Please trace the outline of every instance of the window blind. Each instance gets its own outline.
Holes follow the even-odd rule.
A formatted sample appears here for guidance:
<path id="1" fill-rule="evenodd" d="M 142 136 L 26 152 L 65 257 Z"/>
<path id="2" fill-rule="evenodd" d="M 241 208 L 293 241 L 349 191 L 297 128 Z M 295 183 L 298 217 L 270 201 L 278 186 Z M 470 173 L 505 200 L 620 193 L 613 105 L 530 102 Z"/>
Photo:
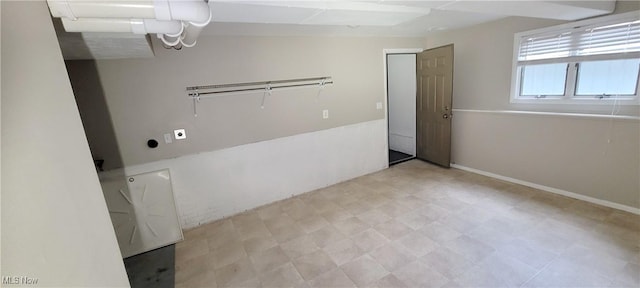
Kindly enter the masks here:
<path id="1" fill-rule="evenodd" d="M 530 61 L 563 58 L 612 54 L 635 52 L 640 52 L 640 20 L 636 17 L 631 19 L 620 19 L 616 22 L 612 23 L 600 24 L 581 27 L 576 27 L 535 35 L 526 35 L 520 38 L 518 61 Z"/>

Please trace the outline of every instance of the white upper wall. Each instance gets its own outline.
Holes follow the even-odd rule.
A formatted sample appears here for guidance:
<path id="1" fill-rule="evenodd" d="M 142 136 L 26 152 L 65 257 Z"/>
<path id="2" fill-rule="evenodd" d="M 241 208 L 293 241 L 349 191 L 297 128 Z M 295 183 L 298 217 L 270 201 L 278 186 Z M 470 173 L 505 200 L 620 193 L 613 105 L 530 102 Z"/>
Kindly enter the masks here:
<path id="1" fill-rule="evenodd" d="M 2 52 L 2 152 L 2 201 L 1 213 L 2 241 L 1 276 L 23 276 L 37 279 L 37 287 L 129 287 L 127 276 L 91 157 L 60 50 L 56 40 L 48 9 L 44 1 L 1 1 Z M 24 25 L 27 18 L 30 25 Z"/>

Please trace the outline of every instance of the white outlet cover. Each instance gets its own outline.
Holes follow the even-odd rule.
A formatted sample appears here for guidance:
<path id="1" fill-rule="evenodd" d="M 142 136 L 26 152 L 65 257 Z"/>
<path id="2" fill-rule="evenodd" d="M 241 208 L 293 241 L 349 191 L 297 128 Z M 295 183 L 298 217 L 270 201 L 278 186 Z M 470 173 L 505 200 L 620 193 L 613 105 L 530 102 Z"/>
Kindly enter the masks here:
<path id="1" fill-rule="evenodd" d="M 174 131 L 174 135 L 175 139 L 179 140 L 182 139 L 186 139 L 186 134 L 185 129 L 177 129 L 175 130 Z"/>
<path id="2" fill-rule="evenodd" d="M 166 133 L 165 135 L 164 133 L 164 139 L 166 144 L 172 143 L 172 137 L 170 133 Z"/>
<path id="3" fill-rule="evenodd" d="M 377 102 L 376 104 L 376 108 L 379 110 L 381 110 L 383 106 L 382 107 L 382 102 Z"/>
<path id="4" fill-rule="evenodd" d="M 323 119 L 325 119 L 329 118 L 329 111 L 327 110 L 323 110 Z"/>

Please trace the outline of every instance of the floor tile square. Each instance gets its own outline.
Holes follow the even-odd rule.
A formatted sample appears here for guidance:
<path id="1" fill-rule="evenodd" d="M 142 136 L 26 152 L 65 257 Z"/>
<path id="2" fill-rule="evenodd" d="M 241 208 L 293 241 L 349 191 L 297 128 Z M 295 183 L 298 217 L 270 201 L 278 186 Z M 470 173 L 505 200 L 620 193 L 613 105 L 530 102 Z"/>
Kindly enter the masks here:
<path id="1" fill-rule="evenodd" d="M 402 223 L 395 220 L 391 220 L 377 225 L 373 228 L 388 239 L 391 240 L 395 240 L 413 232 L 414 230 Z"/>
<path id="2" fill-rule="evenodd" d="M 372 251 L 369 254 L 388 271 L 392 272 L 410 262 L 417 259 L 412 255 L 403 251 L 403 249 L 398 249 L 391 244 L 387 244 Z"/>
<path id="3" fill-rule="evenodd" d="M 454 279 L 455 277 L 459 276 L 473 267 L 477 261 L 475 261 L 457 253 L 445 247 L 439 247 L 420 258 L 420 261 L 450 279 Z"/>
<path id="4" fill-rule="evenodd" d="M 360 249 L 353 240 L 349 239 L 344 239 L 339 241 L 332 243 L 323 248 L 323 249 L 337 265 L 341 265 L 361 256 L 366 253 Z"/>
<path id="5" fill-rule="evenodd" d="M 404 266 L 392 273 L 398 279 L 404 283 L 409 287 L 440 287 L 446 284 L 449 280 L 444 276 L 427 266 L 418 261 L 414 261 Z"/>
<path id="6" fill-rule="evenodd" d="M 331 271 L 317 277 L 313 280 L 309 281 L 310 287 L 319 288 L 326 288 L 330 287 L 343 288 L 348 288 L 357 287 L 349 277 L 340 269 L 336 268 Z"/>
<path id="7" fill-rule="evenodd" d="M 403 223 L 414 230 L 417 230 L 433 222 L 433 219 L 423 215 L 418 211 L 412 211 L 414 212 L 407 213 L 400 216 L 396 218 L 396 220 Z"/>
<path id="8" fill-rule="evenodd" d="M 263 287 L 267 288 L 270 287 L 274 288 L 289 287 L 303 287 L 304 279 L 300 275 L 295 268 L 290 262 L 272 271 L 265 274 L 259 276 Z"/>
<path id="9" fill-rule="evenodd" d="M 243 241 L 243 245 L 246 253 L 250 256 L 276 246 L 278 245 L 277 241 L 271 237 L 258 237 L 252 238 Z"/>
<path id="10" fill-rule="evenodd" d="M 245 282 L 254 278 L 256 274 L 250 261 L 248 258 L 244 258 L 236 262 L 228 265 L 227 265 L 215 270 L 216 280 L 218 287 L 233 287 Z"/>
<path id="11" fill-rule="evenodd" d="M 434 241 L 440 244 L 443 244 L 458 237 L 462 236 L 462 234 L 436 221 L 429 224 L 417 230 Z"/>
<path id="12" fill-rule="evenodd" d="M 353 215 L 346 210 L 341 208 L 334 208 L 336 209 L 329 210 L 322 213 L 320 215 L 329 222 L 332 223 L 343 221 L 349 218 L 353 217 Z"/>
<path id="13" fill-rule="evenodd" d="M 287 256 L 289 256 L 292 260 L 299 257 L 313 252 L 318 249 L 318 248 L 314 241 L 312 237 L 308 235 L 305 235 L 300 237 L 290 240 L 281 244 L 280 246 Z"/>
<path id="14" fill-rule="evenodd" d="M 292 261 L 296 268 L 302 277 L 307 281 L 311 280 L 322 274 L 327 272 L 337 267 L 337 266 L 326 253 L 321 250 L 317 250 L 317 251 L 303 256 Z"/>
<path id="15" fill-rule="evenodd" d="M 175 261 L 178 265 L 192 259 L 196 258 L 196 257 L 208 254 L 210 250 L 206 239 L 198 239 L 196 240 L 187 240 L 180 242 L 176 244 L 176 254 Z"/>
<path id="16" fill-rule="evenodd" d="M 498 250 L 502 253 L 508 255 L 517 259 L 527 264 L 532 267 L 537 268 L 541 268 L 559 256 L 538 246 L 532 245 L 528 242 L 518 238 L 517 238 L 501 246 Z"/>
<path id="17" fill-rule="evenodd" d="M 303 230 L 299 225 L 294 223 L 293 225 L 277 228 L 272 231 L 271 231 L 273 236 L 279 243 L 283 243 L 295 238 L 302 236 L 307 234 L 303 231 Z"/>
<path id="18" fill-rule="evenodd" d="M 289 262 L 290 259 L 279 246 L 271 248 L 250 257 L 253 264 L 255 271 L 259 274 L 263 274 L 267 272 L 271 271 Z"/>
<path id="19" fill-rule="evenodd" d="M 340 204 L 344 209 L 353 215 L 356 216 L 366 212 L 370 211 L 369 207 L 361 204 L 357 202 L 348 202 L 350 203 Z"/>
<path id="20" fill-rule="evenodd" d="M 248 257 L 241 242 L 232 242 L 219 247 L 214 250 L 213 255 L 214 260 L 215 258 L 215 263 L 214 268 L 217 269 L 221 267 L 235 262 L 243 258 Z"/>
<path id="21" fill-rule="evenodd" d="M 334 242 L 336 242 L 346 238 L 346 236 L 332 226 L 328 225 L 316 231 L 311 233 L 310 235 L 318 247 L 324 247 Z"/>
<path id="22" fill-rule="evenodd" d="M 341 265 L 340 268 L 352 281 L 360 287 L 364 287 L 369 285 L 369 284 L 378 280 L 389 274 L 387 270 L 368 255 L 364 255 L 348 263 Z"/>
<path id="23" fill-rule="evenodd" d="M 337 222 L 333 224 L 335 228 L 339 230 L 342 233 L 347 236 L 350 236 L 356 234 L 365 230 L 370 226 L 356 217 L 351 217 L 344 220 Z"/>
<path id="24" fill-rule="evenodd" d="M 464 256 L 474 261 L 479 261 L 483 259 L 488 256 L 496 250 L 493 248 L 477 240 L 475 240 L 465 235 L 463 235 L 450 241 L 443 246 L 448 248 L 454 251 L 459 254 Z"/>
<path id="25" fill-rule="evenodd" d="M 426 236 L 419 232 L 413 232 L 393 242 L 395 244 L 401 245 L 409 251 L 416 257 L 420 257 L 436 249 L 439 245 L 435 242 L 430 239 Z"/>
<path id="26" fill-rule="evenodd" d="M 378 224 L 386 222 L 392 219 L 392 218 L 388 216 L 384 213 L 378 209 L 374 209 L 364 213 L 360 214 L 356 217 L 360 220 L 370 225 L 370 226 L 374 226 Z"/>
<path id="27" fill-rule="evenodd" d="M 384 236 L 375 230 L 370 228 L 362 232 L 351 237 L 358 247 L 363 251 L 367 252 L 384 245 L 390 241 L 384 237 Z"/>
<path id="28" fill-rule="evenodd" d="M 409 288 L 409 286 L 408 286 L 400 280 L 394 275 L 392 274 L 388 274 L 388 275 L 377 281 L 373 284 L 373 287 L 380 288 Z"/>
<path id="29" fill-rule="evenodd" d="M 612 284 L 613 280 L 583 268 L 577 265 L 574 261 L 563 259 L 557 259 L 553 261 L 534 277 L 523 285 L 523 287 L 598 287 L 606 287 Z"/>
<path id="30" fill-rule="evenodd" d="M 307 233 L 311 233 L 316 231 L 330 224 L 329 223 L 325 218 L 321 217 L 323 216 L 314 215 L 314 216 L 309 217 L 298 220 L 297 223 L 302 229 L 303 231 Z"/>

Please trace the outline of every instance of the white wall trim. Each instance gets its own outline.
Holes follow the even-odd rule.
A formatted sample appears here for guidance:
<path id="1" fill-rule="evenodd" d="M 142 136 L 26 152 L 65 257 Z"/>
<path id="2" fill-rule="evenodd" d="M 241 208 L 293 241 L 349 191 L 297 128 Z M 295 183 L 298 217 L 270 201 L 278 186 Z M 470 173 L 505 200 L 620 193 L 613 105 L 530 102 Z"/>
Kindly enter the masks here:
<path id="1" fill-rule="evenodd" d="M 389 135 L 397 136 L 405 138 L 412 138 L 412 139 L 415 137 L 411 136 L 405 135 L 397 133 L 389 133 Z"/>
<path id="2" fill-rule="evenodd" d="M 481 170 L 456 164 L 451 164 L 451 167 L 458 169 L 485 176 L 505 181 L 530 187 L 544 191 L 568 197 L 584 201 L 603 206 L 624 211 L 638 215 L 640 215 L 640 208 L 637 208 L 592 197 L 560 189 L 542 185 L 505 176 Z"/>
<path id="3" fill-rule="evenodd" d="M 614 115 L 598 114 L 576 113 L 550 112 L 525 111 L 511 110 L 486 110 L 464 109 L 451 109 L 455 112 L 483 113 L 496 114 L 524 115 L 545 116 L 571 117 L 578 118 L 586 118 L 607 119 L 630 120 L 636 121 L 640 121 L 640 116 Z"/>
<path id="4" fill-rule="evenodd" d="M 386 60 L 386 55 L 389 54 L 414 54 L 423 52 L 425 50 L 422 48 L 400 48 L 396 49 L 383 49 L 384 55 Z"/>

